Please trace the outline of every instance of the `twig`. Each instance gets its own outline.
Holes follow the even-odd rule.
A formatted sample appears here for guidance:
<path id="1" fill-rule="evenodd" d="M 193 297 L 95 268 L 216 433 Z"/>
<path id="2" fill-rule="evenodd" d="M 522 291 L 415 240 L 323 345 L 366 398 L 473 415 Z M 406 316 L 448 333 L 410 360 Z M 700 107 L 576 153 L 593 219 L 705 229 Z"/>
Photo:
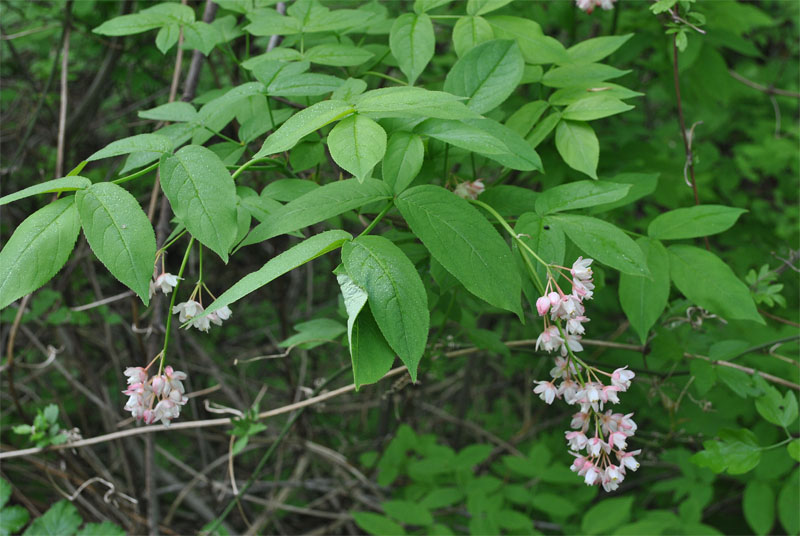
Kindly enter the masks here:
<path id="1" fill-rule="evenodd" d="M 730 68 L 729 74 L 738 81 L 752 88 L 767 94 L 770 95 L 776 95 L 789 97 L 797 99 L 800 99 L 800 93 L 775 88 L 771 86 L 764 86 L 746 78 Z"/>
<path id="2" fill-rule="evenodd" d="M 67 107 L 68 103 L 68 93 L 67 89 L 68 85 L 69 49 L 70 41 L 72 0 L 68 0 L 65 9 L 64 33 L 61 58 L 60 103 L 58 122 L 56 166 L 55 178 L 63 176 L 65 144 L 65 138 Z"/>
<path id="3" fill-rule="evenodd" d="M 203 54 L 196 49 L 193 53 L 190 67 L 185 80 L 182 101 L 189 102 L 194 99 L 204 58 Z M 206 0 L 202 22 L 210 23 L 214 20 L 218 7 L 216 3 L 211 0 Z"/>
<path id="4" fill-rule="evenodd" d="M 268 52 L 272 50 L 279 45 L 283 37 L 279 35 L 272 35 L 270 37 L 266 51 Z M 278 2 L 275 9 L 281 15 L 285 15 L 286 9 L 286 2 Z"/>
<path id="5" fill-rule="evenodd" d="M 29 418 L 22 408 L 16 389 L 14 379 L 14 357 L 13 353 L 16 336 L 20 326 L 21 320 L 28 302 L 30 298 L 31 294 L 27 294 L 21 301 L 10 330 L 6 349 L 9 391 L 10 396 L 19 415 L 25 422 L 30 422 Z"/>
<path id="6" fill-rule="evenodd" d="M 102 306 L 128 297 L 134 294 L 132 291 L 126 291 L 119 294 L 99 300 L 83 305 L 70 308 L 70 310 L 76 312 L 83 311 Z"/>
<path id="7" fill-rule="evenodd" d="M 680 88 L 677 38 L 677 34 L 675 34 L 672 41 L 673 53 L 673 76 L 677 102 L 679 123 L 684 144 L 686 159 L 684 170 L 688 167 L 690 179 L 690 184 L 693 190 L 695 205 L 700 205 L 694 167 L 691 136 L 693 132 L 694 126 L 692 128 L 692 132 L 687 132 L 682 103 Z M 710 251 L 710 244 L 707 237 L 704 238 L 706 249 Z M 677 7 L 672 12 L 673 17 L 677 16 Z"/>
<path id="8" fill-rule="evenodd" d="M 714 365 L 718 365 L 736 369 L 751 375 L 758 374 L 766 380 L 800 391 L 800 385 L 794 383 L 779 377 L 748 367 L 727 361 L 721 360 L 716 360 L 706 356 L 684 353 L 684 357 L 692 359 L 698 359 L 706 361 Z"/>

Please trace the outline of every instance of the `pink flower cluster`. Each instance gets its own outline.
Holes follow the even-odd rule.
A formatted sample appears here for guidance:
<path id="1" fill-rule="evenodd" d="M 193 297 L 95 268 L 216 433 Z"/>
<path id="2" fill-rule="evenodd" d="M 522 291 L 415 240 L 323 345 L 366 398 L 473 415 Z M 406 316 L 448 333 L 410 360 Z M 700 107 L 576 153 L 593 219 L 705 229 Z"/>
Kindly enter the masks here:
<path id="1" fill-rule="evenodd" d="M 588 13 L 592 13 L 595 7 L 600 7 L 604 10 L 613 10 L 613 3 L 617 0 L 576 0 L 576 4 L 578 8 Z"/>
<path id="2" fill-rule="evenodd" d="M 624 478 L 627 470 L 636 471 L 640 465 L 635 458 L 641 451 L 626 452 L 628 439 L 636 433 L 637 425 L 631 418 L 633 414 L 622 414 L 607 410 L 603 413 L 606 404 L 619 404 L 619 393 L 627 391 L 635 374 L 626 367 L 620 368 L 609 374 L 586 364 L 573 354 L 581 350 L 580 337 L 584 332 L 583 323 L 588 321 L 583 304 L 583 299 L 591 299 L 594 290 L 591 267 L 592 260 L 579 257 L 570 270 L 572 293 L 566 295 L 551 276 L 544 294 L 536 303 L 539 314 L 544 317 L 545 329 L 537 341 L 536 348 L 550 352 L 559 348 L 561 355 L 556 357 L 550 381 L 536 381 L 535 393 L 549 405 L 557 398 L 562 399 L 569 405 L 580 405 L 580 411 L 574 414 L 570 426 L 572 430 L 564 433 L 571 453 L 576 458 L 570 469 L 583 477 L 586 485 L 602 485 L 606 491 L 616 490 Z M 592 422 L 595 428 L 592 438 L 586 435 Z M 599 374 L 609 377 L 610 383 L 601 382 Z M 611 458 L 612 450 L 617 459 L 615 464 Z M 561 327 L 562 321 L 567 327 Z"/>
<path id="3" fill-rule="evenodd" d="M 134 418 L 143 421 L 147 424 L 152 424 L 160 420 L 168 426 L 172 420 L 178 418 L 181 407 L 188 401 L 182 381 L 187 378 L 186 372 L 174 371 L 171 366 L 166 366 L 163 375 L 156 375 L 149 379 L 146 368 L 138 367 L 129 367 L 124 371 L 129 387 L 123 393 L 130 396 L 124 409 L 131 412 Z"/>
<path id="4" fill-rule="evenodd" d="M 591 267 L 592 259 L 584 259 L 580 256 L 575 262 L 570 270 L 572 286 L 572 292 L 568 294 L 564 293 L 553 278 L 549 276 L 544 295 L 537 299 L 536 305 L 539 315 L 544 317 L 545 323 L 545 329 L 537 340 L 536 349 L 542 348 L 549 353 L 558 348 L 562 356 L 567 356 L 569 349 L 573 352 L 582 351 L 583 347 L 580 343 L 580 336 L 585 333 L 584 323 L 590 320 L 585 316 L 584 299 L 588 300 L 592 298 L 594 287 Z M 560 330 L 558 325 L 550 324 L 546 315 L 549 311 L 551 322 L 559 319 L 565 322 L 565 331 Z"/>

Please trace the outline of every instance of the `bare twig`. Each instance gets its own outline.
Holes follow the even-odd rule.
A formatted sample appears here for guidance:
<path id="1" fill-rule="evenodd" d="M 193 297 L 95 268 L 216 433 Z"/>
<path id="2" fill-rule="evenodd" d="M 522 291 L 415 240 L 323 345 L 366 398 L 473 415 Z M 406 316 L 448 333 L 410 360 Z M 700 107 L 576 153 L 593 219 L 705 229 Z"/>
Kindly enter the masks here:
<path id="1" fill-rule="evenodd" d="M 188 73 L 185 80 L 182 100 L 186 102 L 192 101 L 195 96 L 201 70 L 204 59 L 202 52 L 194 50 Z M 218 7 L 216 3 L 211 0 L 206 0 L 202 22 L 210 23 L 214 20 Z"/>
<path id="2" fill-rule="evenodd" d="M 771 86 L 764 86 L 746 78 L 735 71 L 731 69 L 728 73 L 735 79 L 749 87 L 770 95 L 776 95 L 789 97 L 797 99 L 800 99 L 800 93 L 786 90 L 778 89 Z"/>
<path id="3" fill-rule="evenodd" d="M 60 103 L 58 123 L 56 167 L 55 178 L 63 176 L 65 144 L 65 138 L 67 107 L 68 103 L 68 78 L 69 56 L 71 12 L 72 4 L 72 0 L 68 0 L 65 10 L 64 33 L 61 58 Z"/>

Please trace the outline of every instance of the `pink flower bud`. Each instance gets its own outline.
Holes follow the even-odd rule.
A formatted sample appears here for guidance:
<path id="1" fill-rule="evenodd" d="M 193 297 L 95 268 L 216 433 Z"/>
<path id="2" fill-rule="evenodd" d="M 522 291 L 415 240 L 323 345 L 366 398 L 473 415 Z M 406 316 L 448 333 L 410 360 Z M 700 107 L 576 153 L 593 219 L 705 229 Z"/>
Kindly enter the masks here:
<path id="1" fill-rule="evenodd" d="M 536 302 L 536 306 L 539 316 L 544 316 L 548 311 L 551 305 L 550 299 L 546 296 L 541 296 L 543 297 L 538 298 Z"/>

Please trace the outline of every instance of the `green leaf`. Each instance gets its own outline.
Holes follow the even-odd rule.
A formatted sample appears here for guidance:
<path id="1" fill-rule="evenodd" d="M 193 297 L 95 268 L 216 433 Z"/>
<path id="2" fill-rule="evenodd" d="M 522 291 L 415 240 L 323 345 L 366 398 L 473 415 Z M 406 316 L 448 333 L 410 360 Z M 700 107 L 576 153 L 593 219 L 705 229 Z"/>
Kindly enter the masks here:
<path id="1" fill-rule="evenodd" d="M 599 159 L 599 142 L 593 129 L 586 123 L 561 120 L 557 125 L 555 138 L 556 148 L 566 164 L 572 168 L 585 174 L 594 179 L 598 179 L 596 171 Z"/>
<path id="2" fill-rule="evenodd" d="M 555 111 L 537 123 L 528 136 L 526 136 L 526 141 L 529 143 L 531 147 L 536 148 L 556 127 L 561 122 L 561 116 L 560 112 Z"/>
<path id="3" fill-rule="evenodd" d="M 363 182 L 371 173 L 376 164 L 381 161 L 386 151 L 387 137 L 386 133 L 380 125 L 373 120 L 359 114 L 355 114 L 340 121 L 331 131 L 328 135 L 328 146 L 333 160 L 346 171 L 356 177 L 359 182 Z"/>
<path id="4" fill-rule="evenodd" d="M 746 473 L 759 464 L 761 457 L 761 449 L 757 443 L 755 435 L 750 431 L 745 429 L 731 430 L 724 429 L 719 432 L 721 441 L 709 440 L 703 442 L 704 450 L 693 455 L 689 460 L 701 467 L 707 467 L 716 473 L 724 471 L 734 475 Z"/>
<path id="5" fill-rule="evenodd" d="M 30 516 L 29 512 L 21 506 L 15 505 L 4 508 L 0 512 L 0 536 L 8 536 L 12 534 L 18 534 L 21 529 L 28 523 Z"/>
<path id="6" fill-rule="evenodd" d="M 520 17 L 510 16 L 493 16 L 486 19 L 493 31 L 496 38 L 505 39 L 516 39 L 526 63 L 535 64 L 564 63 L 570 60 L 565 47 L 557 40 L 543 34 L 540 26 L 534 21 Z"/>
<path id="7" fill-rule="evenodd" d="M 304 55 L 304 59 L 313 63 L 330 66 L 348 67 L 361 65 L 369 60 L 373 57 L 373 53 L 367 50 L 350 45 L 331 43 L 315 46 L 307 50 Z"/>
<path id="8" fill-rule="evenodd" d="M 427 526 L 433 524 L 433 518 L 428 508 L 416 503 L 402 500 L 392 500 L 381 503 L 381 506 L 388 515 L 406 524 L 410 525 Z"/>
<path id="9" fill-rule="evenodd" d="M 783 485 L 778 497 L 777 505 L 778 509 L 778 517 L 783 528 L 790 535 L 796 535 L 800 529 L 800 512 L 797 507 L 800 502 L 800 485 L 797 471 L 795 470 L 791 477 L 787 478 Z"/>
<path id="10" fill-rule="evenodd" d="M 796 461 L 800 461 L 800 439 L 793 439 L 787 446 L 787 451 L 790 456 Z"/>
<path id="11" fill-rule="evenodd" d="M 536 170 L 543 170 L 542 162 L 537 152 L 520 136 L 512 130 L 498 122 L 487 118 L 465 120 L 466 124 L 476 127 L 504 144 L 506 149 L 503 153 L 487 156 L 509 168 L 523 171 Z"/>
<path id="12" fill-rule="evenodd" d="M 716 376 L 715 367 L 705 360 L 696 359 L 691 361 L 690 366 L 690 373 L 695 378 L 694 385 L 699 395 L 703 396 L 716 384 Z"/>
<path id="13" fill-rule="evenodd" d="M 115 524 L 107 521 L 100 523 L 87 523 L 77 532 L 76 536 L 125 536 L 125 532 L 122 528 Z"/>
<path id="14" fill-rule="evenodd" d="M 521 136 L 526 136 L 541 117 L 549 106 L 547 102 L 542 100 L 538 100 L 527 103 L 517 110 L 506 120 L 505 125 L 512 130 Z"/>
<path id="15" fill-rule="evenodd" d="M 476 16 L 485 14 L 498 9 L 510 3 L 513 0 L 468 0 L 466 9 L 468 14 Z"/>
<path id="16" fill-rule="evenodd" d="M 74 505 L 66 500 L 60 500 L 52 506 L 40 517 L 34 520 L 23 534 L 25 536 L 66 536 L 74 534 L 83 521 Z"/>
<path id="17" fill-rule="evenodd" d="M 433 509 L 433 510 L 456 504 L 463 500 L 465 494 L 460 489 L 453 487 L 436 487 L 430 491 L 427 495 L 420 500 L 419 504 L 429 509 Z"/>
<path id="18" fill-rule="evenodd" d="M 391 28 L 389 43 L 393 55 L 397 60 L 400 69 L 406 76 L 410 85 L 413 85 L 418 77 L 424 70 L 434 53 L 435 39 L 432 21 L 427 14 L 404 13 L 397 18 Z"/>
<path id="19" fill-rule="evenodd" d="M 75 199 L 76 204 L 86 238 L 96 256 L 117 279 L 132 290 L 141 298 L 145 305 L 149 305 L 149 283 L 153 275 L 156 251 L 156 241 L 153 228 L 138 202 L 127 190 L 113 183 L 98 183 L 77 193 Z"/>
<path id="20" fill-rule="evenodd" d="M 403 86 L 377 89 L 369 91 L 357 97 L 354 102 L 356 110 L 362 114 L 368 114 L 374 117 L 395 117 L 406 118 L 431 117 L 445 119 L 464 119 L 477 117 L 476 113 L 469 109 L 462 101 L 461 97 L 440 91 L 432 91 L 416 87 Z"/>
<path id="21" fill-rule="evenodd" d="M 797 399 L 791 391 L 788 391 L 782 396 L 776 388 L 767 385 L 761 388 L 765 391 L 764 395 L 757 399 L 755 403 L 756 408 L 760 415 L 770 423 L 786 428 L 794 422 L 798 415 L 798 408 Z"/>
<path id="22" fill-rule="evenodd" d="M 614 529 L 626 523 L 630 520 L 633 497 L 618 498 L 606 499 L 594 505 L 584 514 L 581 525 L 581 531 L 585 534 L 591 535 L 600 534 L 608 534 Z"/>
<path id="23" fill-rule="evenodd" d="M 236 198 L 235 184 L 229 172 L 218 156 L 205 147 L 190 144 L 176 152 L 174 156 L 167 158 L 160 164 L 162 188 L 176 216 L 196 239 L 216 253 L 226 262 L 237 233 Z"/>
<path id="24" fill-rule="evenodd" d="M 755 396 L 760 394 L 760 390 L 753 385 L 752 378 L 745 372 L 726 366 L 717 367 L 717 377 L 721 380 L 738 396 L 745 399 L 749 396 Z"/>
<path id="25" fill-rule="evenodd" d="M 685 239 L 712 235 L 723 232 L 733 226 L 741 214 L 747 212 L 747 210 L 719 205 L 698 205 L 690 207 L 676 209 L 657 216 L 648 227 L 648 235 L 654 238 L 665 240 Z"/>
<path id="26" fill-rule="evenodd" d="M 366 179 L 361 184 L 355 179 L 348 179 L 327 184 L 309 192 L 288 203 L 273 213 L 253 230 L 239 247 L 263 241 L 276 236 L 298 230 L 376 201 L 390 198 L 392 194 L 390 188 L 385 182 L 374 179 Z"/>
<path id="27" fill-rule="evenodd" d="M 342 118 L 352 113 L 353 109 L 349 104 L 339 101 L 328 100 L 316 103 L 298 112 L 282 124 L 280 128 L 267 138 L 262 147 L 252 159 L 261 158 L 290 149 L 296 145 L 302 138 L 332 122 Z"/>
<path id="28" fill-rule="evenodd" d="M 74 196 L 69 196 L 49 204 L 30 215 L 17 227 L 0 252 L 0 310 L 15 300 L 36 290 L 50 280 L 63 266 L 73 249 L 80 230 L 80 220 L 74 202 Z"/>
<path id="29" fill-rule="evenodd" d="M 585 254 L 623 273 L 650 276 L 644 254 L 639 246 L 620 229 L 612 224 L 596 218 L 574 215 L 561 214 L 550 216 L 547 220 L 557 222 L 567 235 Z"/>
<path id="30" fill-rule="evenodd" d="M 145 119 L 174 122 L 191 122 L 197 120 L 198 114 L 194 106 L 187 102 L 173 102 L 164 104 L 151 109 L 138 112 L 138 117 Z"/>
<path id="31" fill-rule="evenodd" d="M 406 534 L 405 530 L 398 524 L 384 516 L 369 512 L 352 512 L 353 519 L 359 527 L 369 534 L 377 536 L 383 536 L 402 535 Z"/>
<path id="32" fill-rule="evenodd" d="M 546 493 L 536 492 L 533 496 L 531 503 L 534 508 L 553 516 L 564 517 L 570 516 L 577 512 L 578 508 L 574 502 L 563 496 L 545 492 Z"/>
<path id="33" fill-rule="evenodd" d="M 644 253 L 651 277 L 624 273 L 620 275 L 619 290 L 620 303 L 633 328 L 639 336 L 640 341 L 643 345 L 647 340 L 649 331 L 661 315 L 667 305 L 670 287 L 669 264 L 669 257 L 667 251 L 659 241 L 641 237 L 636 242 Z"/>
<path id="34" fill-rule="evenodd" d="M 112 36 L 129 35 L 143 32 L 163 26 L 183 25 L 192 23 L 195 19 L 194 12 L 190 7 L 176 3 L 164 3 L 143 10 L 139 13 L 119 16 L 105 22 L 93 30 L 94 33 Z"/>
<path id="35" fill-rule="evenodd" d="M 390 136 L 388 142 L 382 165 L 382 176 L 396 194 L 401 192 L 407 188 L 418 174 L 422 166 L 424 158 L 424 146 L 420 136 L 404 131 L 397 131 Z"/>
<path id="36" fill-rule="evenodd" d="M 762 536 L 770 533 L 775 521 L 775 495 L 771 488 L 767 483 L 756 480 L 749 481 L 745 488 L 742 501 L 742 506 L 745 519 L 755 534 Z"/>
<path id="37" fill-rule="evenodd" d="M 0 206 L 25 198 L 39 194 L 80 190 L 91 186 L 91 180 L 80 176 L 68 176 L 62 178 L 46 181 L 5 196 L 0 197 Z"/>
<path id="38" fill-rule="evenodd" d="M 311 191 L 316 190 L 320 186 L 311 180 L 303 179 L 277 179 L 266 186 L 262 191 L 260 197 L 282 202 L 289 202 L 294 200 Z"/>
<path id="39" fill-rule="evenodd" d="M 462 57 L 474 47 L 482 43 L 493 39 L 494 35 L 492 28 L 484 18 L 479 16 L 465 16 L 459 18 L 454 27 L 452 33 L 452 37 L 453 43 L 457 56 Z"/>
<path id="40" fill-rule="evenodd" d="M 475 466 L 485 461 L 490 455 L 493 450 L 492 445 L 480 444 L 474 444 L 463 448 L 456 456 L 454 463 L 454 467 L 457 469 L 471 469 Z"/>
<path id="41" fill-rule="evenodd" d="M 304 96 L 315 96 L 327 94 L 332 92 L 341 86 L 342 80 L 336 77 L 324 74 L 310 73 L 304 73 L 289 77 L 283 77 L 270 84 L 267 89 L 268 95 L 289 97 Z"/>
<path id="42" fill-rule="evenodd" d="M 542 84 L 549 87 L 562 88 L 573 86 L 588 84 L 599 84 L 604 81 L 610 79 L 620 77 L 630 72 L 617 69 L 608 65 L 596 63 L 588 63 L 584 64 L 571 64 L 554 68 L 545 73 L 542 79 Z"/>
<path id="43" fill-rule="evenodd" d="M 585 208 L 615 201 L 625 197 L 631 187 L 630 185 L 603 181 L 590 181 L 584 180 L 560 185 L 547 190 L 537 197 L 535 205 L 536 211 L 541 215 L 564 211 Z"/>
<path id="44" fill-rule="evenodd" d="M 326 318 L 320 318 L 300 323 L 293 327 L 298 332 L 278 344 L 279 347 L 285 347 L 298 346 L 303 349 L 312 349 L 325 343 L 334 341 L 348 329 L 338 321 Z"/>
<path id="45" fill-rule="evenodd" d="M 157 34 L 155 42 L 156 46 L 161 53 L 165 54 L 178 42 L 180 35 L 180 26 L 176 24 L 162 26 Z"/>
<path id="46" fill-rule="evenodd" d="M 395 353 L 381 333 L 367 302 L 368 296 L 366 291 L 354 283 L 350 276 L 345 273 L 339 273 L 336 278 L 339 283 L 348 317 L 348 340 L 355 385 L 357 390 L 364 385 L 378 382 L 390 369 L 395 359 Z"/>
<path id="47" fill-rule="evenodd" d="M 594 83 L 584 83 L 579 85 L 558 89 L 551 94 L 548 98 L 548 102 L 552 105 L 557 106 L 565 106 L 596 95 L 601 95 L 621 99 L 627 99 L 642 96 L 645 94 L 631 90 L 620 85 L 608 82 L 603 82 L 602 84 Z"/>
<path id="48" fill-rule="evenodd" d="M 589 213 L 596 214 L 608 211 L 619 207 L 628 205 L 654 192 L 657 186 L 659 173 L 623 173 L 613 177 L 610 182 L 621 184 L 630 184 L 631 188 L 625 196 L 617 201 L 600 205 L 593 208 Z"/>
<path id="49" fill-rule="evenodd" d="M 274 9 L 262 9 L 250 13 L 247 17 L 251 20 L 250 24 L 244 27 L 244 31 L 256 36 L 289 35 L 301 33 L 302 22 L 291 16 L 282 15 Z"/>
<path id="50" fill-rule="evenodd" d="M 616 98 L 608 95 L 598 94 L 577 101 L 567 106 L 562 113 L 562 118 L 567 120 L 586 121 L 594 120 L 610 116 L 630 110 L 635 107 L 627 104 Z"/>
<path id="51" fill-rule="evenodd" d="M 480 212 L 467 202 L 441 187 L 430 185 L 424 185 L 407 189 L 396 198 L 396 205 L 414 233 L 418 236 L 434 258 L 462 283 L 466 289 L 490 304 L 516 313 L 521 316 L 520 296 L 521 282 L 506 242 Z"/>
<path id="52" fill-rule="evenodd" d="M 739 280 L 729 266 L 713 253 L 689 245 L 673 245 L 668 248 L 670 255 L 670 275 L 677 288 L 691 301 L 709 311 L 728 319 L 750 320 L 764 324 L 763 318 L 759 315 L 747 286 Z"/>
<path id="53" fill-rule="evenodd" d="M 566 50 L 570 60 L 576 63 L 593 63 L 601 60 L 613 53 L 631 38 L 634 34 L 628 34 L 619 36 L 613 35 L 593 38 L 580 42 Z"/>
<path id="54" fill-rule="evenodd" d="M 504 143 L 482 129 L 472 126 L 460 121 L 437 119 L 433 118 L 422 122 L 414 128 L 417 133 L 434 138 L 457 147 L 489 156 L 501 155 L 507 153 L 508 149 Z"/>
<path id="55" fill-rule="evenodd" d="M 495 108 L 507 99 L 514 91 L 522 78 L 524 63 L 522 55 L 515 41 L 509 40 L 491 40 L 474 47 L 455 63 L 445 79 L 444 90 L 450 93 L 470 98 L 466 106 L 478 113 L 485 113 Z"/>
<path id="56" fill-rule="evenodd" d="M 200 51 L 203 55 L 208 56 L 215 46 L 224 40 L 222 34 L 213 26 L 203 21 L 198 21 L 183 26 L 184 36 L 184 47 Z"/>
<path id="57" fill-rule="evenodd" d="M 12 493 L 13 489 L 12 485 L 4 479 L 0 478 L 0 510 L 4 507 L 8 501 Z"/>
<path id="58" fill-rule="evenodd" d="M 418 364 L 424 352 L 428 337 L 429 317 L 425 288 L 414 266 L 401 250 L 390 241 L 380 236 L 363 236 L 343 245 L 342 256 L 345 268 L 355 283 L 367 292 L 371 310 L 384 337 L 409 370 L 412 381 L 416 381 Z"/>
<path id="59" fill-rule="evenodd" d="M 451 0 L 415 0 L 413 6 L 414 12 L 419 13 L 424 13 L 450 3 Z"/>
<path id="60" fill-rule="evenodd" d="M 337 100 L 341 100 L 350 102 L 363 93 L 367 88 L 367 84 L 364 80 L 353 78 L 347 78 L 332 94 L 330 99 Z"/>
<path id="61" fill-rule="evenodd" d="M 86 161 L 91 161 L 138 152 L 146 152 L 171 153 L 173 148 L 173 141 L 166 137 L 158 134 L 141 134 L 115 141 L 88 157 Z"/>
<path id="62" fill-rule="evenodd" d="M 197 318 L 207 315 L 224 306 L 229 305 L 260 288 L 282 275 L 328 252 L 339 248 L 346 241 L 353 238 L 348 232 L 338 230 L 324 232 L 310 237 L 271 259 L 258 270 L 245 276 L 224 292 L 212 303 Z"/>

